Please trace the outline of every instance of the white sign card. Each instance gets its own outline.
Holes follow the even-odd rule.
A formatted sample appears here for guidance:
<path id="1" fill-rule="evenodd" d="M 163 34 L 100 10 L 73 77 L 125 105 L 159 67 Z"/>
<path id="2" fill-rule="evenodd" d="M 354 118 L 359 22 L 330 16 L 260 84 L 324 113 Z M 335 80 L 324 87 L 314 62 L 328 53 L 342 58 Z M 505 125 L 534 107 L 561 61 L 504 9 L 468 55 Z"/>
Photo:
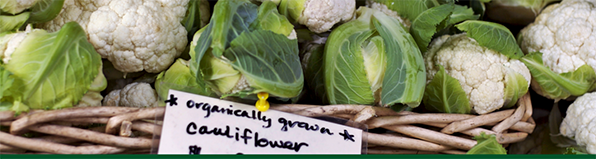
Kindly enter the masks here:
<path id="1" fill-rule="evenodd" d="M 165 113 L 159 147 L 158 154 L 361 154 L 362 148 L 362 130 L 347 126 L 293 114 L 272 110 L 261 112 L 256 109 L 254 105 L 247 105 L 174 90 L 170 90 Z"/>

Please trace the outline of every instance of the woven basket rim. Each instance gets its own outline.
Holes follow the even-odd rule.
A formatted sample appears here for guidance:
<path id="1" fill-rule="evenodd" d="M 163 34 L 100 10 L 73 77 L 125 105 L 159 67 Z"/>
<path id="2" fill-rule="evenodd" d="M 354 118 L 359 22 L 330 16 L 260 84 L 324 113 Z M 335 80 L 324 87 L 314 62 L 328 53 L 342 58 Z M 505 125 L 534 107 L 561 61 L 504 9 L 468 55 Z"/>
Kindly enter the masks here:
<path id="1" fill-rule="evenodd" d="M 330 116 L 345 119 L 366 125 L 370 128 L 383 128 L 396 133 L 390 134 L 381 134 L 365 132 L 368 144 L 368 153 L 377 154 L 430 154 L 435 153 L 462 154 L 475 145 L 476 141 L 469 138 L 483 132 L 496 135 L 498 143 L 507 144 L 522 141 L 533 131 L 536 124 L 531 117 L 533 111 L 529 92 L 517 101 L 518 107 L 501 110 L 482 115 L 464 114 L 430 113 L 418 113 L 406 111 L 396 112 L 388 108 L 364 105 L 328 105 L 278 104 L 272 105 L 270 109 L 311 117 L 320 116 Z M 137 131 L 160 136 L 161 124 L 145 121 L 163 117 L 166 107 L 144 108 L 138 108 L 107 106 L 100 107 L 81 107 L 47 111 L 35 110 L 15 117 L 14 112 L 6 111 L 0 112 L 0 125 L 10 126 L 10 133 L 0 132 L 0 151 L 21 153 L 31 151 L 45 153 L 85 153 L 89 154 L 149 152 L 152 147 L 157 148 L 158 143 L 150 137 L 129 137 L 132 131 Z M 54 124 L 58 121 L 69 123 L 92 123 L 107 124 L 99 130 L 89 130 Z M 43 138 L 32 139 L 17 136 L 28 131 L 33 131 L 51 135 Z M 74 146 L 67 144 L 74 141 L 79 142 L 83 141 L 95 144 Z M 420 125 L 442 129 L 440 131 L 432 130 Z"/>

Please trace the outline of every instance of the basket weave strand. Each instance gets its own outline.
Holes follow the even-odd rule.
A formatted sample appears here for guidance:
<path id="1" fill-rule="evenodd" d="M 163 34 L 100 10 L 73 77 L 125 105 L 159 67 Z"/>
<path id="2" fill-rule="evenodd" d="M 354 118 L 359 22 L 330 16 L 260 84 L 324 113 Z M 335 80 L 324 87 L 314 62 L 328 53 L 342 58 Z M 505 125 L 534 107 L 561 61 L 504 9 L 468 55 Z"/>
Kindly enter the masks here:
<path id="1" fill-rule="evenodd" d="M 369 129 L 382 128 L 392 131 L 389 133 L 381 134 L 365 132 L 366 140 L 369 146 L 367 152 L 373 154 L 463 154 L 475 145 L 476 141 L 470 138 L 483 132 L 496 135 L 498 143 L 507 144 L 522 141 L 533 131 L 536 124 L 532 118 L 532 107 L 530 98 L 527 94 L 518 100 L 517 108 L 498 111 L 482 115 L 433 113 L 397 112 L 387 108 L 363 105 L 330 105 L 324 106 L 297 104 L 288 104 L 272 105 L 270 109 L 287 112 L 310 117 L 323 116 L 332 116 L 367 125 Z M 10 126 L 10 133 L 0 132 L 0 153 L 56 153 L 79 154 L 134 153 L 150 153 L 152 148 L 157 147 L 158 140 L 152 140 L 151 136 L 155 135 L 159 136 L 161 131 L 161 121 L 154 121 L 155 117 L 163 117 L 166 107 L 150 108 L 131 108 L 103 106 L 99 107 L 69 108 L 60 110 L 44 111 L 36 110 L 15 117 L 13 112 L 5 111 L 0 113 L 0 125 Z M 18 135 L 29 131 L 41 132 L 49 135 L 33 138 L 26 138 Z M 106 124 L 106 126 L 84 129 L 72 127 L 74 125 L 89 125 L 92 124 Z"/>

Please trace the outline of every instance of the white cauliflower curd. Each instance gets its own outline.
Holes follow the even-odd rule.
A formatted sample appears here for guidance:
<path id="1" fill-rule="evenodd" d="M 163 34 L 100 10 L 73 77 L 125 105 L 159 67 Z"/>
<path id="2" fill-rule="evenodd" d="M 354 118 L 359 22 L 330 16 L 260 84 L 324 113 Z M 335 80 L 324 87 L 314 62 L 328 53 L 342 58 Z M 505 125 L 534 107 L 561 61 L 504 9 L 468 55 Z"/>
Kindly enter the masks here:
<path id="1" fill-rule="evenodd" d="M 473 38 L 467 37 L 465 33 L 454 35 L 445 35 L 436 39 L 432 42 L 428 51 L 424 54 L 425 64 L 427 71 L 427 84 L 431 81 L 439 70 L 441 64 L 445 69 L 445 73 L 458 80 L 466 95 L 469 100 L 470 105 L 476 113 L 481 114 L 489 113 L 502 107 L 508 102 L 505 94 L 506 88 L 508 85 L 507 76 L 516 75 L 509 72 L 512 71 L 521 74 L 526 81 L 528 85 L 530 84 L 531 78 L 530 72 L 524 64 L 518 60 L 510 59 L 504 55 L 498 52 L 479 45 Z"/>
<path id="2" fill-rule="evenodd" d="M 596 0 L 564 0 L 560 3 L 551 5 L 543 10 L 533 23 L 524 28 L 520 33 L 519 43 L 522 49 L 525 53 L 539 51 L 543 53 L 542 58 L 545 66 L 549 67 L 554 73 L 562 73 L 571 72 L 586 64 L 596 70 Z"/>
<path id="3" fill-rule="evenodd" d="M 566 116 L 563 120 L 560 126 L 560 133 L 567 137 L 574 138 L 576 142 L 579 146 L 585 146 L 588 153 L 592 154 L 596 154 L 596 92 L 594 93 L 587 93 L 579 97 L 568 107 L 567 111 Z"/>
<path id="4" fill-rule="evenodd" d="M 111 91 L 105 98 L 102 105 L 109 106 L 117 106 L 138 107 L 154 107 L 158 106 L 158 96 L 156 91 L 152 88 L 150 84 L 141 82 L 135 82 L 125 86 L 124 88 Z"/>
<path id="5" fill-rule="evenodd" d="M 184 18 L 189 0 L 66 0 L 60 14 L 54 20 L 39 25 L 39 27 L 52 31 L 58 30 L 65 23 L 71 21 L 76 21 L 86 30 L 89 40 L 94 46 L 99 54 L 113 63 L 115 68 L 123 72 L 137 72 L 145 70 L 146 72 L 153 73 L 161 72 L 166 69 L 173 63 L 174 59 L 180 55 L 186 47 L 187 42 L 187 32 L 184 26 L 180 23 Z"/>
<path id="6" fill-rule="evenodd" d="M 298 23 L 307 26 L 309 30 L 316 33 L 320 33 L 325 32 L 329 30 L 336 24 L 340 22 L 347 22 L 353 18 L 356 6 L 356 0 L 281 0 L 279 9 L 281 14 L 285 15 L 290 19 L 292 19 Z"/>

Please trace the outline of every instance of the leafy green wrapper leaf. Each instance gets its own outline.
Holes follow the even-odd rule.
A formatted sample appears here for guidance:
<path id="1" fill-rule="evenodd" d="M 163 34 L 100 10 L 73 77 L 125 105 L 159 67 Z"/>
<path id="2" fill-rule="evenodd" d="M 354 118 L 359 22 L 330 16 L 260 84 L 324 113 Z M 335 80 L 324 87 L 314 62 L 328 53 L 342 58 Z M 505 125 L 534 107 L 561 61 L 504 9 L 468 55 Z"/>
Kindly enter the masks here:
<path id="1" fill-rule="evenodd" d="M 468 20 L 475 20 L 479 18 L 479 15 L 475 15 L 473 10 L 472 9 L 465 6 L 457 5 L 455 5 L 452 13 L 449 17 L 449 19 L 445 26 L 446 27 L 450 26 L 463 21 Z"/>
<path id="2" fill-rule="evenodd" d="M 224 56 L 231 61 L 232 66 L 243 74 L 251 85 L 257 91 L 265 91 L 279 97 L 289 98 L 294 97 L 302 90 L 304 78 L 302 74 L 302 70 L 298 55 L 298 47 L 297 40 L 288 40 L 286 36 L 281 35 L 268 30 L 258 30 L 251 32 L 245 32 L 232 41 L 230 48 L 225 51 Z"/>
<path id="3" fill-rule="evenodd" d="M 324 78 L 327 96 L 330 104 L 374 104 L 373 92 L 366 76 L 365 67 L 363 63 L 362 45 L 374 33 L 371 25 L 372 12 L 359 9 L 362 12 L 357 19 L 351 21 L 339 26 L 329 36 L 325 48 Z M 365 9 L 372 10 L 367 8 Z"/>
<path id="4" fill-rule="evenodd" d="M 469 150 L 466 154 L 507 154 L 507 152 L 505 148 L 500 144 L 498 142 L 496 139 L 495 135 L 488 135 L 483 132 L 479 135 L 473 138 L 477 140 L 477 144 Z"/>
<path id="5" fill-rule="evenodd" d="M 167 70 L 159 74 L 156 79 L 155 86 L 156 91 L 161 100 L 167 100 L 169 90 L 172 89 L 192 93 L 207 96 L 215 97 L 215 93 L 208 89 L 204 89 L 198 86 L 196 82 L 195 77 L 191 74 L 188 66 L 188 62 L 182 59 L 177 59 L 175 63 Z"/>
<path id="6" fill-rule="evenodd" d="M 0 103 L 0 111 L 10 111 L 13 105 L 13 103 L 4 101 L 3 101 L 1 102 Z"/>
<path id="7" fill-rule="evenodd" d="M 325 84 L 327 96 L 330 104 L 374 104 L 388 107 L 397 103 L 403 104 L 413 107 L 417 107 L 422 99 L 426 73 L 421 53 L 412 37 L 396 19 L 390 17 L 379 11 L 363 7 L 357 10 L 359 16 L 357 19 L 341 25 L 333 31 L 329 37 L 325 46 Z"/>
<path id="8" fill-rule="evenodd" d="M 325 44 L 313 44 L 305 49 L 310 53 L 306 62 L 307 65 L 304 70 L 304 74 L 306 85 L 309 89 L 312 97 L 320 101 L 327 102 L 326 96 L 327 96 L 324 83 L 324 76 L 323 74 L 325 69 L 324 66 L 324 52 Z M 327 104 L 326 102 L 322 104 Z"/>
<path id="9" fill-rule="evenodd" d="M 569 154 L 578 155 L 589 154 L 582 151 L 577 149 L 578 148 L 572 147 L 567 147 L 566 150 L 567 151 L 563 154 Z"/>
<path id="10" fill-rule="evenodd" d="M 384 4 L 390 9 L 397 12 L 400 15 L 410 20 L 416 19 L 420 14 L 430 8 L 437 6 L 441 5 L 440 4 L 437 0 L 373 0 L 379 3 Z"/>
<path id="11" fill-rule="evenodd" d="M 507 72 L 505 76 L 505 85 L 504 98 L 505 100 L 503 108 L 509 108 L 513 106 L 517 103 L 518 99 L 522 96 L 527 93 L 529 87 L 528 85 L 528 81 L 519 73 L 510 68 L 506 68 Z"/>
<path id="12" fill-rule="evenodd" d="M 190 53 L 191 59 L 189 65 L 191 72 L 196 78 L 196 82 L 199 87 L 205 89 L 203 92 L 208 92 L 207 84 L 205 81 L 204 76 L 199 67 L 204 56 L 209 49 L 215 57 L 220 57 L 231 41 L 243 32 L 248 30 L 249 25 L 257 18 L 257 6 L 253 4 L 240 1 L 218 1 L 214 8 L 214 12 L 210 23 L 204 28 L 199 30 L 195 35 L 192 42 L 197 41 L 192 45 L 196 45 L 193 49 L 191 45 Z"/>
<path id="13" fill-rule="evenodd" d="M 207 0 L 191 0 L 190 2 L 189 0 L 187 11 L 185 16 L 181 22 L 182 24 L 185 28 L 188 34 L 187 35 L 188 40 L 191 41 L 193 37 L 194 33 L 198 32 L 197 31 L 205 26 L 209 20 L 210 16 L 209 3 Z"/>
<path id="14" fill-rule="evenodd" d="M 76 22 L 68 22 L 58 32 L 48 33 L 44 30 L 35 29 L 28 33 L 11 56 L 11 60 L 3 66 L 12 73 L 15 78 L 12 89 L 20 91 L 19 95 L 13 94 L 12 98 L 16 101 L 20 99 L 23 105 L 27 105 L 33 109 L 56 109 L 70 107 L 78 103 L 89 88 L 98 74 L 102 64 L 101 58 L 93 46 L 87 40 L 86 34 L 82 27 Z"/>
<path id="15" fill-rule="evenodd" d="M 15 115 L 18 115 L 23 112 L 28 112 L 31 108 L 25 104 L 21 102 L 18 100 L 16 101 L 14 101 L 11 108 L 10 109 L 10 110 L 15 112 Z"/>
<path id="16" fill-rule="evenodd" d="M 255 30 L 258 29 L 269 30 L 275 33 L 280 34 L 287 36 L 291 33 L 294 27 L 287 18 L 277 12 L 277 7 L 274 2 L 269 1 L 265 1 L 259 6 L 258 17 L 254 22 L 250 24 L 251 29 Z"/>
<path id="17" fill-rule="evenodd" d="M 218 1 L 214 8 L 214 13 L 210 23 L 204 29 L 200 29 L 195 36 L 191 46 L 191 59 L 189 65 L 192 73 L 196 78 L 198 86 L 202 88 L 212 88 L 221 98 L 231 96 L 244 98 L 259 92 L 266 92 L 278 98 L 293 98 L 299 95 L 302 89 L 304 81 L 298 55 L 298 47 L 297 40 L 289 40 L 286 36 L 290 34 L 293 27 L 286 18 L 278 13 L 275 3 L 270 1 L 263 2 L 260 7 L 247 0 L 231 0 L 227 1 Z"/>
<path id="18" fill-rule="evenodd" d="M 560 127 L 563 120 L 558 104 L 559 103 L 555 103 L 552 108 L 549 114 L 548 119 L 548 125 L 550 134 L 549 137 L 550 140 L 559 147 L 566 147 L 577 146 L 577 145 L 575 141 L 564 136 L 560 133 Z"/>
<path id="19" fill-rule="evenodd" d="M 292 23 L 296 23 L 301 16 L 305 8 L 305 2 L 306 4 L 307 0 L 281 0 L 279 4 L 279 12 L 282 16 L 283 15 L 288 18 L 288 20 Z"/>
<path id="20" fill-rule="evenodd" d="M 452 12 L 455 5 L 453 4 L 444 4 L 439 6 L 431 8 L 421 13 L 412 23 L 411 29 L 411 33 L 418 46 L 422 52 L 425 52 L 434 34 L 439 30 L 438 25 L 447 19 Z"/>
<path id="21" fill-rule="evenodd" d="M 387 107 L 397 103 L 405 104 L 411 107 L 417 107 L 422 100 L 426 78 L 426 71 L 422 55 L 413 38 L 401 25 L 397 20 L 379 12 L 375 12 L 373 22 L 375 27 L 385 42 L 385 49 L 387 53 L 387 66 L 383 81 L 383 87 L 381 97 L 381 105 Z"/>
<path id="22" fill-rule="evenodd" d="M 5 67 L 0 66 L 0 99 L 1 99 L 5 96 L 11 96 L 12 93 L 10 92 L 9 88 L 12 86 L 15 79 L 12 77 L 12 73 L 11 73 L 4 68 Z"/>
<path id="23" fill-rule="evenodd" d="M 580 96 L 584 94 L 592 88 L 596 81 L 596 74 L 593 69 L 593 68 L 586 64 L 571 72 L 563 73 L 559 74 L 555 73 L 547 67 L 543 65 L 542 57 L 542 53 L 538 52 L 533 52 L 524 56 L 521 60 L 528 68 L 532 76 L 532 80 L 536 82 L 537 87 L 533 86 L 534 90 L 541 95 L 551 99 L 559 100 L 560 99 L 565 99 L 571 96 Z"/>
<path id="24" fill-rule="evenodd" d="M 42 23 L 47 22 L 53 19 L 58 16 L 58 15 L 61 11 L 65 0 L 39 0 L 31 9 L 31 17 L 30 17 L 28 22 L 31 23 Z"/>
<path id="25" fill-rule="evenodd" d="M 25 12 L 20 14 L 12 16 L 10 15 L 0 15 L 0 32 L 14 31 L 18 29 L 25 24 L 25 23 L 30 16 L 30 12 Z"/>
<path id="26" fill-rule="evenodd" d="M 450 113 L 469 114 L 471 110 L 470 104 L 465 92 L 461 86 L 458 80 L 446 74 L 445 70 L 443 66 L 439 65 L 439 70 L 429 84 L 427 84 L 424 94 L 423 101 L 426 109 L 430 111 L 444 113 Z"/>
<path id="27" fill-rule="evenodd" d="M 469 20 L 478 19 L 478 15 L 474 15 L 474 12 L 470 9 L 464 6 L 456 5 L 452 3 L 447 3 L 442 5 L 431 8 L 423 12 L 412 22 L 412 26 L 410 32 L 418 45 L 418 46 L 422 52 L 425 52 L 431 40 L 436 33 L 445 29 L 449 29 L 453 25 L 457 23 L 461 22 L 465 20 Z"/>
<path id="28" fill-rule="evenodd" d="M 517 44 L 515 38 L 509 30 L 504 26 L 497 23 L 475 20 L 468 20 L 455 26 L 460 30 L 467 31 L 467 36 L 476 40 L 480 45 L 499 52 L 505 55 L 510 58 L 514 59 L 518 59 L 522 57 L 523 53 L 521 49 Z"/>
<path id="29" fill-rule="evenodd" d="M 486 7 L 485 3 L 487 3 L 491 1 L 489 0 L 469 0 L 469 6 L 471 7 L 475 14 L 481 15 L 480 16 L 481 18 L 484 17 L 486 11 Z"/>

